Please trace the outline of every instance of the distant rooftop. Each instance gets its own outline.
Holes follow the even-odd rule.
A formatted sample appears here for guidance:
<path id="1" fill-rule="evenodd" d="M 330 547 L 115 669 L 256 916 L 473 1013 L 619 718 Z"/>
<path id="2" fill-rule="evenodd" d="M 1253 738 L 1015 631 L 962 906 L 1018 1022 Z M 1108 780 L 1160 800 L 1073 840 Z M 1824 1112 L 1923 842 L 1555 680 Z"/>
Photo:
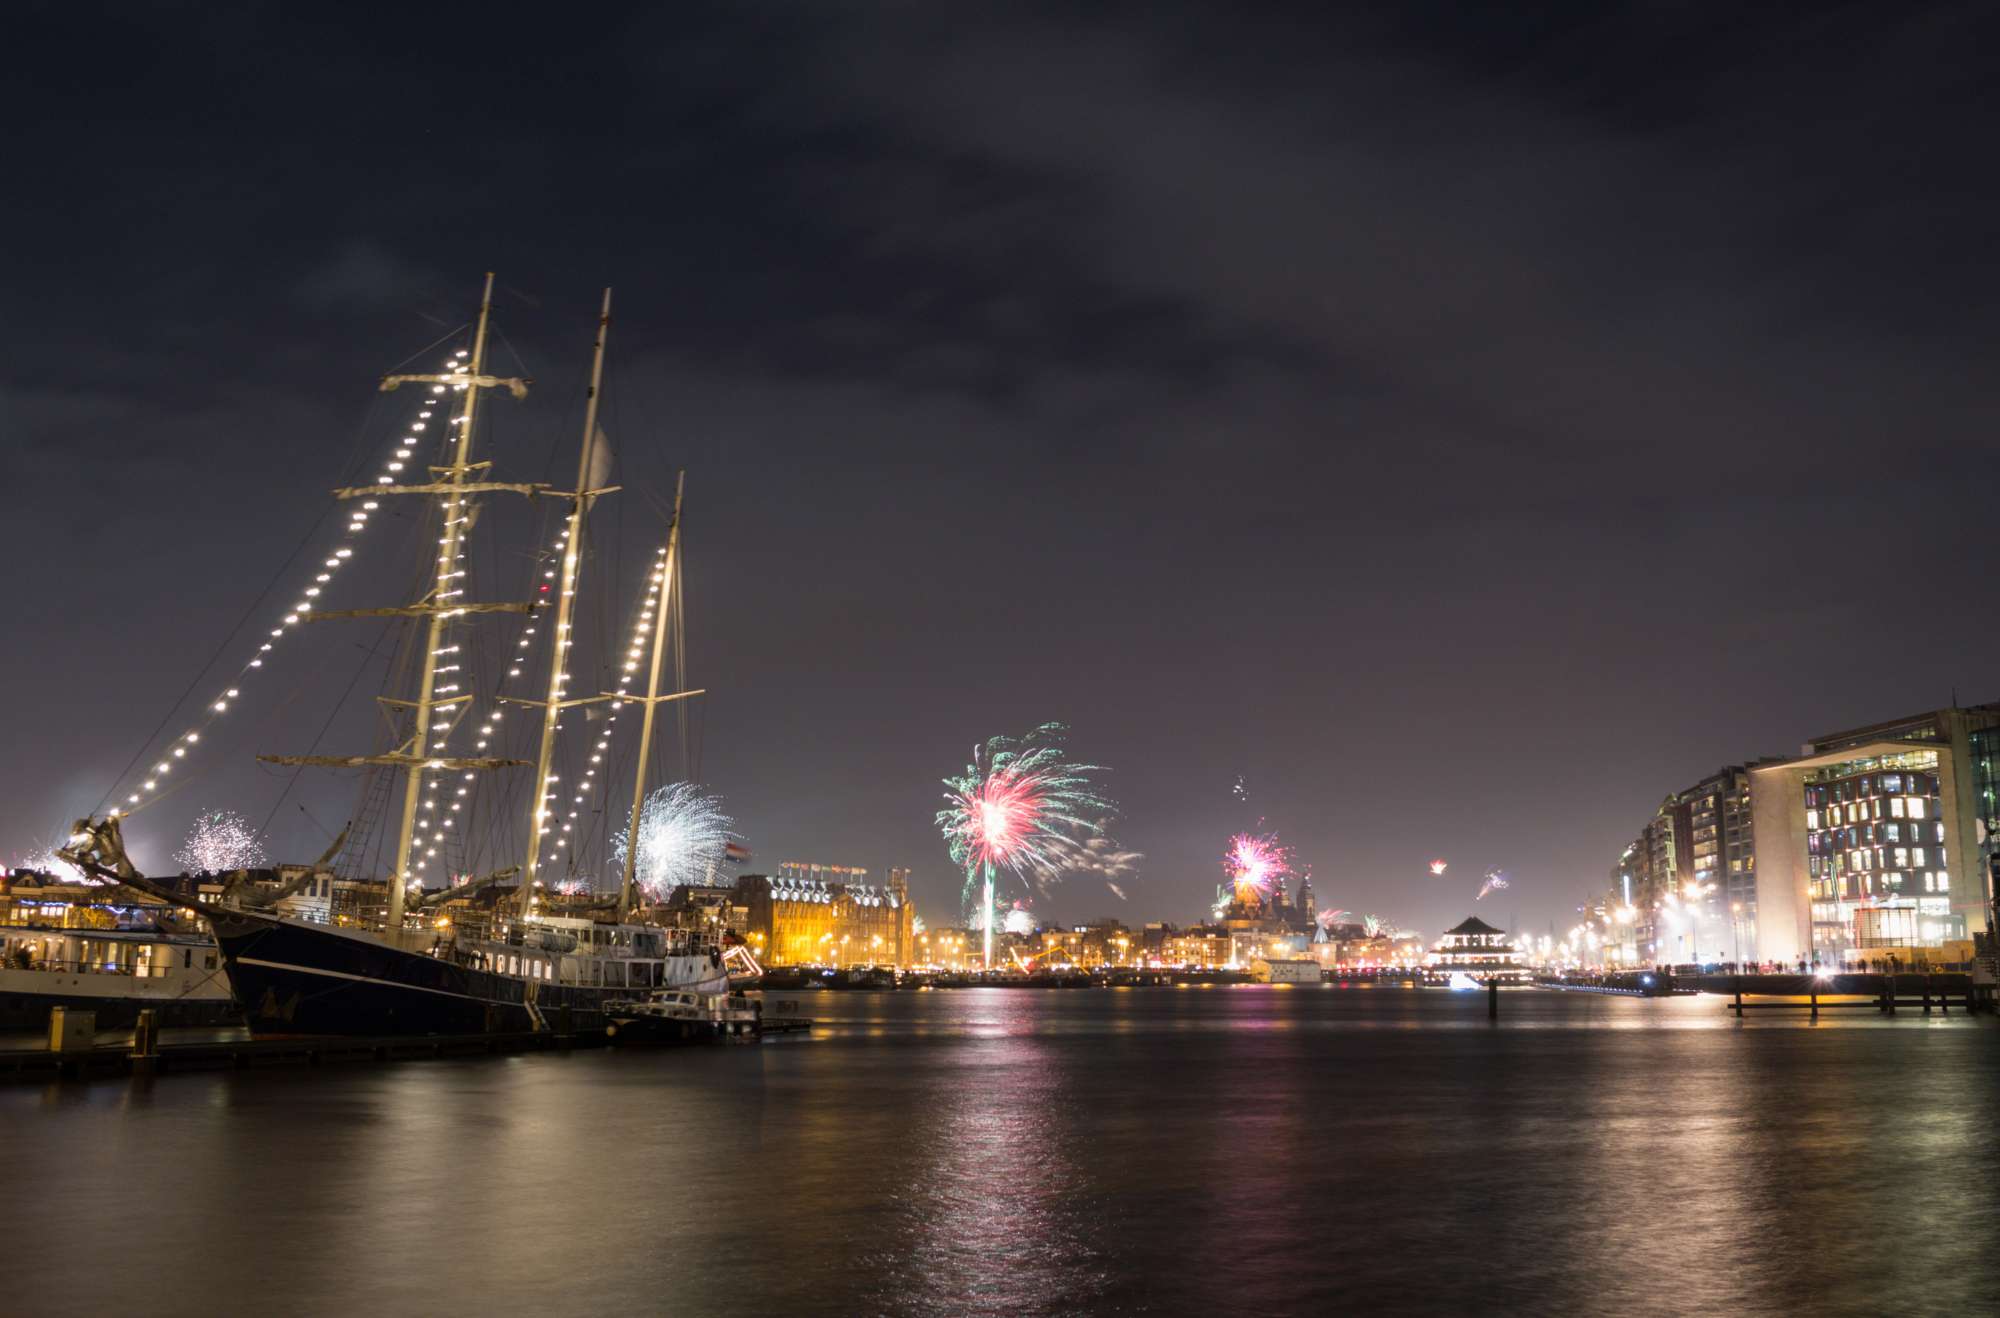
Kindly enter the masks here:
<path id="1" fill-rule="evenodd" d="M 1475 916 L 1468 918 L 1458 926 L 1446 931 L 1448 935 L 1503 935 L 1504 931 L 1489 925 Z"/>

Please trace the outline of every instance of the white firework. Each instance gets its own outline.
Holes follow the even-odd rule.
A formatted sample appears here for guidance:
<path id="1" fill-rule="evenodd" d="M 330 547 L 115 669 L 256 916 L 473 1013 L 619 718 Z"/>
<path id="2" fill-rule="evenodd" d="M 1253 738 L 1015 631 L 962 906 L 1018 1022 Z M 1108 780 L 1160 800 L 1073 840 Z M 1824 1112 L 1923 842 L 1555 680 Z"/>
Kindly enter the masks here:
<path id="1" fill-rule="evenodd" d="M 265 862 L 265 851 L 259 836 L 243 817 L 233 812 L 216 810 L 199 815 L 190 830 L 181 849 L 174 854 L 174 860 L 188 873 L 216 873 L 261 867 Z"/>
<path id="2" fill-rule="evenodd" d="M 675 887 L 706 882 L 724 859 L 729 842 L 739 837 L 731 829 L 732 819 L 721 810 L 719 799 L 704 794 L 696 784 L 682 782 L 665 785 L 649 794 L 640 815 L 635 881 L 654 900 L 664 900 Z M 613 858 L 622 870 L 627 854 L 628 830 L 621 830 L 611 839 Z"/>
<path id="3" fill-rule="evenodd" d="M 54 846 L 50 846 L 17 861 L 12 868 L 17 871 L 32 871 L 51 876 L 64 883 L 98 886 L 101 881 L 85 873 L 56 854 Z"/>

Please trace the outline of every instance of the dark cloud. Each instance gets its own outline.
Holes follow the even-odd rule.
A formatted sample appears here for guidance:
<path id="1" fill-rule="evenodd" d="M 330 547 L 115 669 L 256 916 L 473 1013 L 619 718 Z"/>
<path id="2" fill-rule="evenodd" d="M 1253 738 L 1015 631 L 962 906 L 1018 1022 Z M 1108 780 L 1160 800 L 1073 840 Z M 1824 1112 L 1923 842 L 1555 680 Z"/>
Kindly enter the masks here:
<path id="1" fill-rule="evenodd" d="M 1065 717 L 1086 757 L 1118 766 L 1119 838 L 1146 856 L 1128 915 L 1196 915 L 1235 815 L 1227 783 L 1248 771 L 1267 819 L 1312 863 L 1321 900 L 1433 926 L 1471 900 L 1442 881 L 1411 887 L 1431 856 L 1515 876 L 1502 908 L 1544 919 L 1596 882 L 1657 797 L 1725 760 L 1786 749 L 1810 733 L 1991 691 L 1984 476 L 1995 454 L 1984 367 L 1994 340 L 1992 125 L 1979 58 L 1995 24 L 1974 5 L 1793 10 L 1415 5 L 1329 14 L 1320 6 L 667 6 L 591 24 L 476 22 L 426 12 L 378 26 L 335 12 L 32 9 L 16 48 L 44 53 L 10 87 L 19 144 L 0 407 L 13 537 L 43 568 L 15 589 L 10 672 L 41 693 L 4 786 L 2 853 L 79 808 L 73 773 L 114 770 L 303 532 L 373 423 L 372 378 L 468 318 L 480 270 L 500 269 L 504 346 L 539 383 L 530 405 L 495 410 L 499 451 L 537 478 L 566 461 L 596 287 L 619 286 L 609 421 L 635 492 L 690 468 L 690 604 L 702 765 L 764 857 L 915 866 L 933 903 L 956 889 L 927 827 L 937 779 L 975 738 Z M 249 770 L 223 786 L 263 800 L 273 787 Z M 607 529 L 645 530 L 643 495 Z M 364 659 L 329 641 L 328 673 Z M 1086 883 L 1052 898 L 1088 915 Z"/>

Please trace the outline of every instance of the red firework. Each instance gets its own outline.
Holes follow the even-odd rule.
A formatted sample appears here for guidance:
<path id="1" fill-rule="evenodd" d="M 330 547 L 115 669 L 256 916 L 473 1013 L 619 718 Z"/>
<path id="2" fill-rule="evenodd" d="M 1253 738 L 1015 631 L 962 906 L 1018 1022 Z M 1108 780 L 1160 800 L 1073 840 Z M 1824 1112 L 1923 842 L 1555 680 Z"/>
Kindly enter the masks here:
<path id="1" fill-rule="evenodd" d="M 961 794 L 964 847 L 976 864 L 1007 868 L 1032 848 L 1035 826 L 1046 805 L 1041 783 L 1035 776 L 999 773 L 987 777 L 972 791 Z"/>

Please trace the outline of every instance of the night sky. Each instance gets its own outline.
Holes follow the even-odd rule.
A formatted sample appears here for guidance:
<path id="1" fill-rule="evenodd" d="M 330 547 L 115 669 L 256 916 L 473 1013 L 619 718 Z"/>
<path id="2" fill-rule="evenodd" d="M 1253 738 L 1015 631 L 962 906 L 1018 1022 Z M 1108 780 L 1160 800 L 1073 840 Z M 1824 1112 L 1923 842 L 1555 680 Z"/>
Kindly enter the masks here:
<path id="1" fill-rule="evenodd" d="M 673 468 L 687 467 L 689 680 L 712 690 L 699 715 L 699 765 L 765 866 L 789 859 L 916 869 L 919 909 L 942 924 L 957 884 L 930 817 L 975 740 L 1060 718 L 1125 810 L 1117 835 L 1148 858 L 1122 902 L 1099 881 L 1072 881 L 1039 908 L 1062 918 L 1196 919 L 1230 833 L 1262 817 L 1311 865 L 1320 900 L 1434 932 L 1467 913 L 1560 928 L 1663 796 L 1728 761 L 1793 751 L 1809 735 L 2000 693 L 1994 656 L 1996 249 L 1992 8 L 1901 4 L 1748 15 L 1739 6 L 1403 4 L 1333 16 L 1326 6 L 730 4 L 466 11 L 34 5 L 9 11 L 7 273 L 0 281 L 0 468 L 11 571 L 3 663 L 14 703 L 0 766 L 0 859 L 33 851 L 94 803 L 315 520 L 382 407 L 375 379 L 473 315 L 482 271 L 500 272 L 495 316 L 538 389 L 528 405 L 493 404 L 502 452 L 534 455 L 522 479 L 567 478 L 599 289 L 617 289 L 606 419 L 629 493 L 606 535 L 652 536 Z M 261 821 L 283 783 L 247 756 L 301 747 L 322 716 L 275 677 L 206 780 L 132 823 L 138 857 L 159 865 L 197 806 L 230 805 Z M 278 812 L 273 850 L 308 857 L 324 842 L 293 805 L 337 826 L 350 785 L 332 781 Z M 1514 886 L 1473 907 L 1480 871 L 1499 865 Z"/>

